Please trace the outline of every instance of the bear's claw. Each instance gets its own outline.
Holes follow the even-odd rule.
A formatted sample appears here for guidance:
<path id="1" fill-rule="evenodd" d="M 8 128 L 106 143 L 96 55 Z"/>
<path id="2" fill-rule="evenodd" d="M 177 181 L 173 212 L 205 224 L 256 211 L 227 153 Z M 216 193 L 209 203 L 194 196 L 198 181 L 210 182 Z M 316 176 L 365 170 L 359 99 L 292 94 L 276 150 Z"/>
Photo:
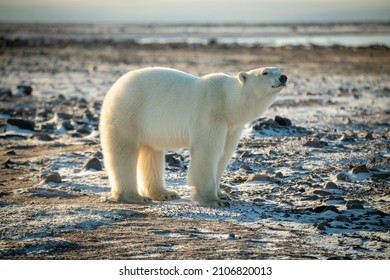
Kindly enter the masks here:
<path id="1" fill-rule="evenodd" d="M 176 192 L 172 191 L 168 191 L 161 194 L 151 196 L 152 199 L 158 201 L 165 201 L 177 199 L 180 199 L 180 197 Z"/>
<path id="2" fill-rule="evenodd" d="M 138 195 L 140 196 L 128 197 L 122 197 L 118 198 L 112 197 L 115 199 L 120 202 L 122 202 L 132 204 L 144 204 L 152 202 L 152 200 L 148 197 L 142 196 Z"/>
<path id="3" fill-rule="evenodd" d="M 199 202 L 198 200 L 198 204 L 201 206 L 214 208 L 215 207 L 230 207 L 230 203 L 228 201 L 224 200 L 214 200 L 210 201 L 205 201 Z"/>

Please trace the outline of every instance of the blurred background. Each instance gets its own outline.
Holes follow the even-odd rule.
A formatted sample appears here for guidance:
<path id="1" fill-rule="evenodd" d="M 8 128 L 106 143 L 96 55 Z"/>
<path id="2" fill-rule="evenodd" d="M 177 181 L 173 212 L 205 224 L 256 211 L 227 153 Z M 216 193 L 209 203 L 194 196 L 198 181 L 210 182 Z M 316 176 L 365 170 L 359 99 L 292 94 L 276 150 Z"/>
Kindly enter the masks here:
<path id="1" fill-rule="evenodd" d="M 203 44 L 212 43 L 273 46 L 313 44 L 323 46 L 337 45 L 357 47 L 361 46 L 378 45 L 390 46 L 390 4 L 387 0 L 359 1 L 349 0 L 345 1 L 327 0 L 307 1 L 269 0 L 244 0 L 240 1 L 226 0 L 207 1 L 203 0 L 157 0 L 131 1 L 119 0 L 105 1 L 101 0 L 69 1 L 41 0 L 32 1 L 24 0 L 2 0 L 0 4 L 0 22 L 2 26 L 0 35 L 8 39 L 36 39 L 44 36 L 48 39 L 59 38 L 86 40 L 107 39 L 117 41 L 131 40 L 142 44 L 155 43 L 176 43 Z M 28 25 L 8 26 L 4 27 L 4 23 L 28 23 Z M 42 27 L 37 26 L 38 23 L 51 23 Z"/>

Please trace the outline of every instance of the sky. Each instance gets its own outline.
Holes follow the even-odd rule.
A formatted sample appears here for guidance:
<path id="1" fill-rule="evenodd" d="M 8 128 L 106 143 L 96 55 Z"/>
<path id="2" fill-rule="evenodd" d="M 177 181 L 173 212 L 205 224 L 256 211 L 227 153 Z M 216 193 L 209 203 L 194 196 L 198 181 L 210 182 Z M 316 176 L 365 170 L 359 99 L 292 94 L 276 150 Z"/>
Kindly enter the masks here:
<path id="1" fill-rule="evenodd" d="M 390 0 L 384 0 L 272 0 L 0 0 L 0 22 L 55 22 L 78 23 L 154 23 L 158 22 L 169 23 L 207 23 L 224 22 L 263 23 L 316 22 L 375 21 L 390 21 Z"/>

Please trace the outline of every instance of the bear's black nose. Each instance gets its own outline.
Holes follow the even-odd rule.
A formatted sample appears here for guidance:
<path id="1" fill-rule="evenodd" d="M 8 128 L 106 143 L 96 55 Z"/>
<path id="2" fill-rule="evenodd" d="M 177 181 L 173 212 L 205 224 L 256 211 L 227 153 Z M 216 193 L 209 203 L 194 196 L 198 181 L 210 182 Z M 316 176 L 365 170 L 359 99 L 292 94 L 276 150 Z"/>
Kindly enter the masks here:
<path id="1" fill-rule="evenodd" d="M 284 84 L 285 83 L 287 82 L 287 76 L 286 75 L 282 75 L 279 77 L 279 81 Z"/>

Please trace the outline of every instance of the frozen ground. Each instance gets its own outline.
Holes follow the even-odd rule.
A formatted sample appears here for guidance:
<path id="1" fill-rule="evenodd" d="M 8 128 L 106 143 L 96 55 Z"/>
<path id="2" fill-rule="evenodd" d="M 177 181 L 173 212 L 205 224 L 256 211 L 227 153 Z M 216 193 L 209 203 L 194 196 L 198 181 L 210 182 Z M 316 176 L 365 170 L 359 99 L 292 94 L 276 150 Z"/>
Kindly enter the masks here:
<path id="1" fill-rule="evenodd" d="M 0 173 L 0 258 L 11 259 L 228 259 L 389 259 L 390 255 L 390 173 L 389 132 L 390 100 L 390 52 L 386 49 L 335 49 L 243 48 L 238 50 L 207 48 L 200 50 L 150 48 L 113 51 L 110 47 L 87 49 L 69 46 L 58 50 L 53 48 L 16 48 L 2 49 L 1 88 L 9 87 L 14 92 L 12 97 L 1 96 L 0 151 L 1 162 Z M 223 188 L 232 198 L 231 207 L 212 209 L 193 205 L 186 179 L 189 156 L 187 150 L 169 151 L 166 162 L 166 185 L 181 195 L 179 200 L 139 205 L 118 204 L 109 198 L 108 180 L 102 162 L 97 128 L 102 98 L 113 81 L 126 71 L 150 65 L 173 67 L 199 75 L 217 71 L 231 74 L 260 66 L 274 65 L 283 69 L 289 77 L 289 85 L 266 115 L 247 126 L 239 145 L 223 177 Z M 11 118 L 34 121 L 35 131 L 22 129 L 7 122 Z M 16 86 L 21 84 L 33 86 L 32 96 L 17 95 Z M 287 117 L 292 124 L 276 123 L 275 116 Z"/>

